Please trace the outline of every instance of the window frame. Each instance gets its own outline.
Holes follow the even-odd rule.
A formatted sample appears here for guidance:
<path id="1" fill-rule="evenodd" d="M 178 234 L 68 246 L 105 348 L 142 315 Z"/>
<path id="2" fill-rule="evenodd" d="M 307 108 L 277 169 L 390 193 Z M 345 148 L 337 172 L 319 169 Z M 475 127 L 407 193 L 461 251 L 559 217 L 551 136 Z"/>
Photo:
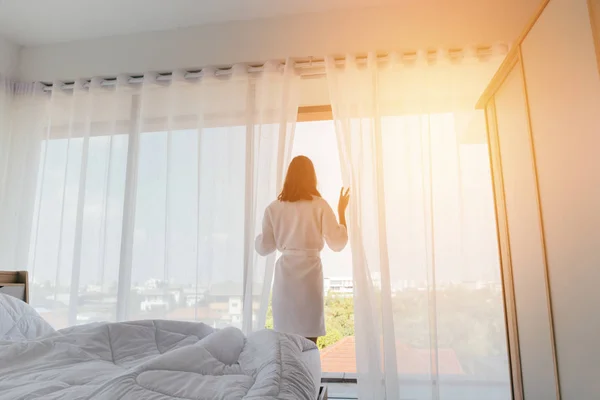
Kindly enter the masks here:
<path id="1" fill-rule="evenodd" d="M 298 109 L 297 119 L 296 123 L 303 122 L 326 121 L 330 120 L 334 121 L 331 105 L 320 105 L 318 106 L 300 106 Z"/>

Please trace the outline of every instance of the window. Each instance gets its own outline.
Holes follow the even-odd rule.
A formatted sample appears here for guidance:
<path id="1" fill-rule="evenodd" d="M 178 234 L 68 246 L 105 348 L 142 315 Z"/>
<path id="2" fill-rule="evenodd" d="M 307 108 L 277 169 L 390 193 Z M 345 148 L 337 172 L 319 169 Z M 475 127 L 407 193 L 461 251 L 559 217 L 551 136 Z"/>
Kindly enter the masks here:
<path id="1" fill-rule="evenodd" d="M 200 142 L 197 130 L 140 133 L 135 196 L 135 220 L 132 247 L 131 286 L 128 301 L 127 319 L 163 318 L 204 322 L 218 329 L 230 325 L 241 328 L 243 286 L 245 163 L 245 126 L 203 129 Z M 41 148 L 42 154 L 30 254 L 33 280 L 31 303 L 56 329 L 83 323 L 116 320 L 128 149 L 128 135 L 90 136 L 87 156 L 83 153 L 84 138 L 60 138 L 43 141 Z M 82 226 L 76 226 L 77 212 L 83 212 Z M 76 269 L 76 247 L 80 247 L 81 257 Z M 76 240 L 76 229 L 82 230 L 81 241 Z M 81 165 L 86 165 L 83 176 Z"/>
<path id="2" fill-rule="evenodd" d="M 97 136 L 89 138 L 89 150 L 85 175 L 82 177 L 83 138 L 57 138 L 42 142 L 41 149 L 42 154 L 38 182 L 35 211 L 30 250 L 31 274 L 33 278 L 30 303 L 56 328 L 63 328 L 69 325 L 97 321 L 114 320 L 116 313 L 117 278 L 118 272 L 125 171 L 128 145 L 127 135 L 109 136 Z M 77 278 L 82 288 L 79 294 L 76 314 L 69 318 L 69 311 L 75 251 L 80 251 L 83 274 Z M 82 226 L 76 226 L 77 212 L 83 213 Z M 82 230 L 82 241 L 75 241 L 77 228 Z M 85 190 L 80 192 L 79 187 L 84 178 Z M 150 304 L 158 300 L 148 297 L 145 301 Z M 82 208 L 77 209 L 80 198 L 84 202 Z"/>
<path id="3" fill-rule="evenodd" d="M 421 242 L 415 239 L 423 235 L 419 181 L 423 174 L 418 125 L 423 123 L 423 116 L 386 117 L 382 122 L 388 235 L 392 298 L 398 370 L 406 388 L 419 388 L 419 381 L 430 374 L 432 358 L 438 363 L 441 390 L 459 390 L 465 399 L 484 387 L 490 398 L 506 399 L 510 392 L 504 318 L 492 191 L 484 124 L 475 136 L 449 140 L 448 131 L 461 123 L 460 115 L 440 114 L 429 117 L 431 136 L 431 178 L 435 198 L 432 209 L 435 221 L 435 289 L 423 266 Z M 230 325 L 241 327 L 243 303 L 246 127 L 239 126 L 194 130 L 143 132 L 139 137 L 135 194 L 135 229 L 131 243 L 132 257 L 128 319 L 161 318 L 204 322 L 218 328 Z M 127 162 L 130 152 L 128 135 L 90 136 L 88 153 L 84 152 L 84 138 L 54 138 L 43 142 L 31 251 L 33 282 L 31 302 L 57 329 L 76 323 L 117 319 L 117 300 L 127 174 Z M 326 248 L 322 254 L 327 335 L 321 339 L 323 372 L 350 377 L 356 372 L 353 307 L 354 293 L 351 248 L 335 253 Z M 319 178 L 319 190 L 335 210 L 342 181 L 335 127 L 329 112 L 300 113 L 292 153 L 312 158 Z M 253 309 L 258 312 L 259 297 L 255 298 Z M 76 224 L 78 213 L 83 216 L 80 227 Z M 80 241 L 75 240 L 78 229 L 82 232 Z M 366 236 L 375 234 L 365 227 Z M 416 190 L 405 190 L 413 183 Z M 259 287 L 252 291 L 260 297 Z"/>
<path id="4" fill-rule="evenodd" d="M 241 328 L 244 253 L 245 127 L 205 128 L 199 136 L 197 130 L 172 131 L 170 135 L 165 132 L 149 132 L 141 134 L 137 183 L 136 209 L 129 319 L 163 318 L 204 322 L 214 327 L 220 328 L 231 325 Z M 143 308 L 143 299 L 149 293 L 160 293 L 161 297 L 152 308 Z"/>
<path id="5" fill-rule="evenodd" d="M 440 389 L 443 396 L 458 395 L 465 399 L 476 398 L 484 389 L 489 398 L 510 399 L 510 384 L 504 315 L 492 187 L 484 125 L 455 140 L 448 132 L 462 122 L 459 115 L 441 114 L 427 117 L 431 136 L 431 172 L 435 226 L 435 289 L 430 293 L 431 283 L 422 261 L 421 241 L 414 238 L 423 235 L 422 216 L 415 205 L 423 202 L 418 186 L 405 192 L 409 181 L 417 186 L 422 175 L 419 124 L 423 123 L 423 116 L 386 117 L 382 123 L 387 216 L 387 225 L 393 310 L 399 373 L 401 377 L 403 395 L 419 397 L 419 381 L 429 380 L 432 359 L 437 360 L 440 379 Z M 327 337 L 321 339 L 323 371 L 336 378 L 355 377 L 352 262 L 349 246 L 339 255 L 327 250 L 322 255 L 325 281 Z M 314 161 L 322 194 L 335 207 L 342 182 L 334 125 L 331 120 L 310 121 L 310 117 L 304 116 L 297 126 L 293 153 L 306 155 Z M 429 319 L 433 308 L 435 321 Z M 377 233 L 365 231 L 366 237 Z"/>

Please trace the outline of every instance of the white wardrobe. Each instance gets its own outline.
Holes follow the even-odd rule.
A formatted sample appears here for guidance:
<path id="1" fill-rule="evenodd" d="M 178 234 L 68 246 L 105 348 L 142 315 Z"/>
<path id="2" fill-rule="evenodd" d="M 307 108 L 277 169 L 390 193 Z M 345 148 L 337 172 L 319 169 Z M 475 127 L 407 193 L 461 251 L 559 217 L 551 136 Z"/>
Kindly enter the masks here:
<path id="1" fill-rule="evenodd" d="M 598 39 L 600 0 L 545 0 L 477 104 L 486 110 L 505 294 L 514 394 L 515 400 L 600 400 L 600 46 Z"/>

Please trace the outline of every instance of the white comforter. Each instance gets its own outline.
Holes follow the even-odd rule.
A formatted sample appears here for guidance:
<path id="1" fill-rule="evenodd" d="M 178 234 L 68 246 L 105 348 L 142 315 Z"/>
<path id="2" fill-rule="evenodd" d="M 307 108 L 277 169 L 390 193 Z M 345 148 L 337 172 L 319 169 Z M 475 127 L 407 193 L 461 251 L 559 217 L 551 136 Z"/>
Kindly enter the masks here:
<path id="1" fill-rule="evenodd" d="M 43 335 L 53 333 L 54 329 L 30 306 L 24 302 L 8 295 L 0 294 L 0 340 L 19 340 L 34 339 Z"/>
<path id="2" fill-rule="evenodd" d="M 251 334 L 246 338 L 238 329 L 230 328 L 216 331 L 205 324 L 169 321 L 141 321 L 124 323 L 85 325 L 42 335 L 36 339 L 0 340 L 0 400 L 37 399 L 105 399 L 109 400 L 128 399 L 160 400 L 175 399 L 239 399 L 252 400 L 261 399 L 302 400 L 314 399 L 316 390 L 309 368 L 300 358 L 302 352 L 314 348 L 312 343 L 300 337 L 281 334 L 266 330 Z"/>

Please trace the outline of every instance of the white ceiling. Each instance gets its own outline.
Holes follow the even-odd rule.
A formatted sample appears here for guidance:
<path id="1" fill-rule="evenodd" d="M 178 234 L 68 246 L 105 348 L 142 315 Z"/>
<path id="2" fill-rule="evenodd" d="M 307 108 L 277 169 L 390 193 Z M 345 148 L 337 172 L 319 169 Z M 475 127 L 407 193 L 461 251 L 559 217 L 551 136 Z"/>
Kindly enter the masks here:
<path id="1" fill-rule="evenodd" d="M 277 16 L 327 11 L 331 10 L 406 4 L 412 2 L 430 3 L 443 0 L 0 0 L 0 34 L 21 45 L 31 46 L 153 31 L 161 31 L 212 23 L 273 17 Z"/>

